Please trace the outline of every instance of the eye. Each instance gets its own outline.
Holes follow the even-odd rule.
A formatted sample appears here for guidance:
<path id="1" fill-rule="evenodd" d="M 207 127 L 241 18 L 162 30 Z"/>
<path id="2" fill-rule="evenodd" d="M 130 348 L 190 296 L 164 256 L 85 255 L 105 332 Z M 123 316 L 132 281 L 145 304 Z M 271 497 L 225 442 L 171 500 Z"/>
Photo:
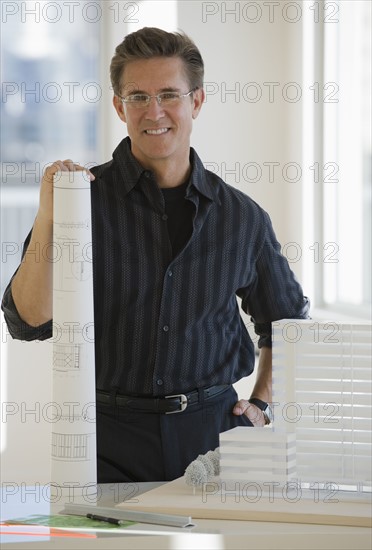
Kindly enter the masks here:
<path id="1" fill-rule="evenodd" d="M 132 103 L 145 103 L 148 101 L 149 97 L 148 95 L 144 94 L 134 94 L 127 97 L 127 100 Z"/>
<path id="2" fill-rule="evenodd" d="M 160 94 L 159 94 L 161 101 L 173 101 L 178 99 L 179 98 L 179 94 L 175 92 L 164 92 Z"/>

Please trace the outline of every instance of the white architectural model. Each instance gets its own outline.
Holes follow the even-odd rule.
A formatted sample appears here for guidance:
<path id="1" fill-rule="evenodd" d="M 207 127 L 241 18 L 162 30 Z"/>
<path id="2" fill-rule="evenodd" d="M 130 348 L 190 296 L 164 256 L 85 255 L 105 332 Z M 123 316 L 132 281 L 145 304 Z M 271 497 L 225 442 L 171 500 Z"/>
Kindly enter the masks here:
<path id="1" fill-rule="evenodd" d="M 302 485 L 348 489 L 362 491 L 371 491 L 371 478 L 372 418 L 371 324 L 358 324 L 320 323 L 312 321 L 284 320 L 273 324 L 273 397 L 274 419 L 272 426 L 259 429 L 236 428 L 220 435 L 221 471 L 221 480 L 288 481 L 295 478 Z"/>
<path id="2" fill-rule="evenodd" d="M 245 427 L 238 427 L 220 434 L 221 472 L 220 478 L 225 481 L 230 480 L 276 482 L 283 484 L 297 477 L 296 470 L 296 457 L 295 434 L 290 434 L 275 432 L 270 429 L 262 428 L 249 429 Z"/>

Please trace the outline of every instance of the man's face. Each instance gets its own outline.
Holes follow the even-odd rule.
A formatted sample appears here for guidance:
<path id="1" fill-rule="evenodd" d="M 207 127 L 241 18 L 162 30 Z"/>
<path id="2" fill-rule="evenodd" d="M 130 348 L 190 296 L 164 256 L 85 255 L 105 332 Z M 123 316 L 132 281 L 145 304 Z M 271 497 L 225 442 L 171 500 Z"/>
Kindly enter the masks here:
<path id="1" fill-rule="evenodd" d="M 199 113 L 204 97 L 204 90 L 197 90 L 188 97 L 181 98 L 177 103 L 170 106 L 159 105 L 156 99 L 152 98 L 148 106 L 139 108 L 124 104 L 115 95 L 114 105 L 119 117 L 126 123 L 132 146 L 132 153 L 143 166 L 151 168 L 156 163 L 168 160 L 184 162 L 185 156 L 189 156 L 190 138 L 192 127 L 192 121 Z M 184 94 L 191 90 L 185 74 L 183 61 L 177 57 L 156 57 L 150 59 L 133 61 L 126 66 L 122 79 L 122 97 L 135 93 L 144 93 L 152 96 L 165 91 L 173 91 Z"/>

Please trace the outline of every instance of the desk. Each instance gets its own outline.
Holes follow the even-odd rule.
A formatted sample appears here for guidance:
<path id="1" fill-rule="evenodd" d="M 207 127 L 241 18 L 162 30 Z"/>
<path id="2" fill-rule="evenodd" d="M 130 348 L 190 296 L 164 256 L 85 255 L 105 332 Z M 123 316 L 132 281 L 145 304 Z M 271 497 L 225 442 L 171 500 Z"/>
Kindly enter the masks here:
<path id="1" fill-rule="evenodd" d="M 168 534 L 153 535 L 154 531 L 164 534 L 164 527 L 141 524 L 137 524 L 136 528 L 141 527 L 145 536 L 126 534 L 111 534 L 102 533 L 95 539 L 53 539 L 42 540 L 33 538 L 27 539 L 14 537 L 12 543 L 6 541 L 2 542 L 2 550 L 41 549 L 69 550 L 98 549 L 159 549 L 189 550 L 193 548 L 220 550 L 239 549 L 311 550 L 370 550 L 372 545 L 372 534 L 369 528 L 302 524 L 272 523 L 266 522 L 205 520 L 197 519 L 195 527 L 186 529 L 166 528 Z M 58 502 L 52 503 L 46 488 L 42 486 L 31 487 L 17 486 L 3 483 L 1 503 L 1 520 L 19 517 L 24 517 L 31 514 L 54 514 L 62 510 L 66 502 L 78 502 L 72 495 L 58 499 Z M 99 506 L 113 506 L 126 499 L 130 510 L 130 499 L 135 500 L 138 495 L 160 485 L 159 483 L 135 483 L 131 484 L 108 484 L 98 486 L 98 498 L 94 499 Z"/>

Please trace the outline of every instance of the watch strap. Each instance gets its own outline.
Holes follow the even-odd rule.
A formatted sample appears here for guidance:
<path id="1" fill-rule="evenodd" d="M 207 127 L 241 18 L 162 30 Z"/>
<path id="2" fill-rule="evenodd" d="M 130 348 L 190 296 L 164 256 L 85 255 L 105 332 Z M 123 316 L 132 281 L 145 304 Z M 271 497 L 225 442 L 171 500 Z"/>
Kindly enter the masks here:
<path id="1" fill-rule="evenodd" d="M 271 417 L 273 416 L 270 407 L 270 405 L 266 402 L 257 398 L 253 397 L 253 398 L 248 399 L 248 402 L 258 407 L 263 413 L 265 421 L 266 426 L 267 425 L 271 423 L 273 418 Z"/>
<path id="2" fill-rule="evenodd" d="M 248 399 L 248 402 L 255 405 L 261 410 L 263 411 L 269 406 L 267 402 L 261 400 L 253 397 L 253 398 Z"/>

